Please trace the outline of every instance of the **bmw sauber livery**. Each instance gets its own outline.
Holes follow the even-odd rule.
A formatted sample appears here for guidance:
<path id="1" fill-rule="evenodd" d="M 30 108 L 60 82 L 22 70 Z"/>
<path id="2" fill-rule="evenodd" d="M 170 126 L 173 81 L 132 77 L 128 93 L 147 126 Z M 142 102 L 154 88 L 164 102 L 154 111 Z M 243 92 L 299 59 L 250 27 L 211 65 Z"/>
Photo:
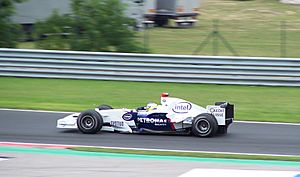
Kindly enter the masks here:
<path id="1" fill-rule="evenodd" d="M 129 109 L 125 108 L 119 109 L 114 109 L 108 105 L 102 105 L 92 110 L 87 110 L 80 113 L 75 113 L 60 119 L 57 122 L 57 128 L 72 129 L 77 129 L 83 133 L 88 134 L 94 134 L 103 131 L 130 133 L 157 133 L 192 134 L 196 136 L 203 137 L 213 136 L 217 134 L 226 134 L 229 126 L 233 121 L 234 117 L 234 106 L 226 102 L 216 102 L 215 105 L 210 105 L 205 108 L 180 98 L 170 97 L 168 93 L 163 93 L 161 96 L 161 104 L 149 103 L 145 106 L 134 109 Z"/>

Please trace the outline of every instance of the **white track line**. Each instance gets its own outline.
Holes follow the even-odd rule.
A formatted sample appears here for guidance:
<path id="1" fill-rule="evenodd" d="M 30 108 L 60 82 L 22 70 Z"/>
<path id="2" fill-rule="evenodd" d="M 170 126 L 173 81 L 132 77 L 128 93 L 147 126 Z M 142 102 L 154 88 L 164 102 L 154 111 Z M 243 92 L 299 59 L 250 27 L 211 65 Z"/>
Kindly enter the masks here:
<path id="1" fill-rule="evenodd" d="M 71 114 L 75 112 L 58 111 L 54 111 L 40 110 L 36 110 L 20 109 L 14 109 L 4 108 L 0 108 L 0 112 L 1 110 L 5 111 L 9 111 L 22 112 L 29 112 L 46 113 L 52 113 L 63 114 L 61 113 L 66 114 Z M 259 124 L 274 125 L 289 125 L 300 126 L 300 123 L 292 123 L 276 122 L 266 122 L 250 121 L 233 121 L 239 123 L 255 124 Z"/>
<path id="2" fill-rule="evenodd" d="M 183 152 L 198 153 L 218 154 L 235 155 L 249 155 L 268 156 L 287 157 L 300 157 L 300 155 L 289 155 L 273 154 L 269 154 L 249 153 L 243 153 L 229 152 L 209 151 L 198 151 L 180 150 L 176 150 L 160 149 L 140 148 L 120 147 L 99 146 L 92 146 L 80 145 L 76 145 L 56 144 L 49 144 L 37 143 L 33 143 L 13 142 L 1 142 L 0 140 L 0 147 L 2 143 L 3 144 L 12 144 L 8 146 L 21 146 L 23 145 L 27 147 L 30 146 L 36 146 L 38 147 L 45 146 L 45 148 L 50 147 L 70 147 L 68 148 L 77 147 L 82 147 L 101 148 L 110 149 L 129 150 L 133 150 L 150 151 L 154 151 L 173 152 L 178 152 L 185 153 Z"/>
<path id="3" fill-rule="evenodd" d="M 222 177 L 226 177 L 230 176 L 232 177 L 236 176 L 251 177 L 257 176 L 264 177 L 298 177 L 300 172 L 300 171 L 276 171 L 256 170 L 246 170 L 226 169 L 201 169 L 197 168 L 199 169 L 193 169 L 177 177 L 194 177 L 205 176 Z"/>
<path id="4" fill-rule="evenodd" d="M 0 158 L 0 162 L 1 161 L 9 160 L 7 158 Z"/>
<path id="5" fill-rule="evenodd" d="M 269 125 L 267 124 L 272 125 L 291 125 L 300 126 L 300 123 L 291 123 L 277 122 L 265 122 L 251 121 L 233 121 L 236 122 L 240 123 L 255 124 L 265 124 Z"/>

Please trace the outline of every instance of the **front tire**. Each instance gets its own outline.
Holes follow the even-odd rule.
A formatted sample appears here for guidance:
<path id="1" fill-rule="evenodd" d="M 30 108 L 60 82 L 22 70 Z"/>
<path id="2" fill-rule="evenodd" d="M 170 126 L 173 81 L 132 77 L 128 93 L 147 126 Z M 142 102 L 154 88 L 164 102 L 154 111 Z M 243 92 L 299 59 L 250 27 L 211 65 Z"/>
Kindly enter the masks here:
<path id="1" fill-rule="evenodd" d="M 195 136 L 202 137 L 208 137 L 213 136 L 217 133 L 218 127 L 218 125 L 217 121 L 214 116 L 210 114 L 204 113 L 205 114 L 201 114 L 194 118 L 192 125 L 192 131 Z"/>
<path id="2" fill-rule="evenodd" d="M 89 110 L 82 112 L 79 116 L 77 120 L 77 124 L 78 128 L 82 133 L 87 134 L 94 134 L 98 133 L 101 129 L 103 125 L 103 119 L 101 115 L 97 112 L 94 110 Z"/>

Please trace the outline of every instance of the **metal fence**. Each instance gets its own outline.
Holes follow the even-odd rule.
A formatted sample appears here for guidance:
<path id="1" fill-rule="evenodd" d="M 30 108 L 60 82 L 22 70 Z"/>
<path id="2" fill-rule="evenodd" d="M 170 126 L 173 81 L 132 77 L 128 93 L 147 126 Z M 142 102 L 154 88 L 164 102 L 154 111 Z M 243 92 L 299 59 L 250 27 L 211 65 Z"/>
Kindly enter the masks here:
<path id="1" fill-rule="evenodd" d="M 279 21 L 261 20 L 258 19 L 254 20 L 246 20 L 242 18 L 242 20 L 226 20 L 222 19 L 216 20 L 205 19 L 201 18 L 195 27 L 189 28 L 151 28 L 143 31 L 140 37 L 140 41 L 154 53 L 175 54 L 183 54 L 223 56 L 250 56 L 254 57 L 258 56 L 271 57 L 286 57 L 299 58 L 300 52 L 298 49 L 300 45 L 300 21 L 298 20 Z"/>
<path id="2" fill-rule="evenodd" d="M 217 57 L 199 56 L 177 55 L 166 55 L 115 53 L 91 52 L 60 51 L 38 50 L 10 49 L 2 48 L 0 51 L 0 76 L 30 77 L 45 78 L 93 79 L 100 80 L 140 81 L 161 82 L 192 83 L 229 84 L 244 85 L 257 85 L 280 86 L 300 86 L 300 59 L 294 58 L 270 58 L 248 57 Z"/>
<path id="3" fill-rule="evenodd" d="M 140 46 L 144 48 L 144 52 L 157 53 L 163 54 L 198 55 L 229 56 L 273 57 L 292 58 L 300 58 L 300 50 L 298 50 L 300 44 L 300 20 L 292 19 L 286 21 L 282 21 L 266 19 L 231 19 L 230 20 L 220 19 L 213 20 L 201 17 L 195 26 L 187 28 L 183 27 L 179 28 L 174 26 L 171 21 L 167 28 L 149 28 L 136 32 L 135 40 Z M 21 34 L 22 38 L 18 45 L 19 48 L 38 48 L 45 49 L 72 50 L 70 45 L 67 41 L 73 36 L 79 35 L 78 38 L 97 43 L 94 38 L 89 39 L 85 39 L 65 25 L 60 34 L 56 31 L 50 31 L 45 34 L 37 34 L 33 27 L 26 24 L 23 27 L 25 34 Z M 106 50 L 115 50 L 115 46 L 109 46 Z M 85 49 L 77 49 L 75 50 L 87 50 Z M 6 30 L 12 30 L 8 28 Z"/>

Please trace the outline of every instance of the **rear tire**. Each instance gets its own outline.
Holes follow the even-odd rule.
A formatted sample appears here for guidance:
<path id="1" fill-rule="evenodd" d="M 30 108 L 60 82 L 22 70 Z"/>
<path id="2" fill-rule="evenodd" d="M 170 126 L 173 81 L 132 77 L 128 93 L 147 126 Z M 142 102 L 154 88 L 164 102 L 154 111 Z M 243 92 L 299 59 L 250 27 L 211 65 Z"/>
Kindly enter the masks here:
<path id="1" fill-rule="evenodd" d="M 217 121 L 214 116 L 210 114 L 204 113 L 205 114 L 201 114 L 194 118 L 192 125 L 192 131 L 195 136 L 204 137 L 208 137 L 213 136 L 216 134 L 218 129 L 218 125 Z"/>
<path id="2" fill-rule="evenodd" d="M 97 112 L 94 110 L 88 110 L 83 112 L 78 116 L 77 123 L 78 128 L 82 133 L 87 134 L 94 134 L 98 133 L 101 129 L 103 125 L 103 119 L 101 115 Z"/>

